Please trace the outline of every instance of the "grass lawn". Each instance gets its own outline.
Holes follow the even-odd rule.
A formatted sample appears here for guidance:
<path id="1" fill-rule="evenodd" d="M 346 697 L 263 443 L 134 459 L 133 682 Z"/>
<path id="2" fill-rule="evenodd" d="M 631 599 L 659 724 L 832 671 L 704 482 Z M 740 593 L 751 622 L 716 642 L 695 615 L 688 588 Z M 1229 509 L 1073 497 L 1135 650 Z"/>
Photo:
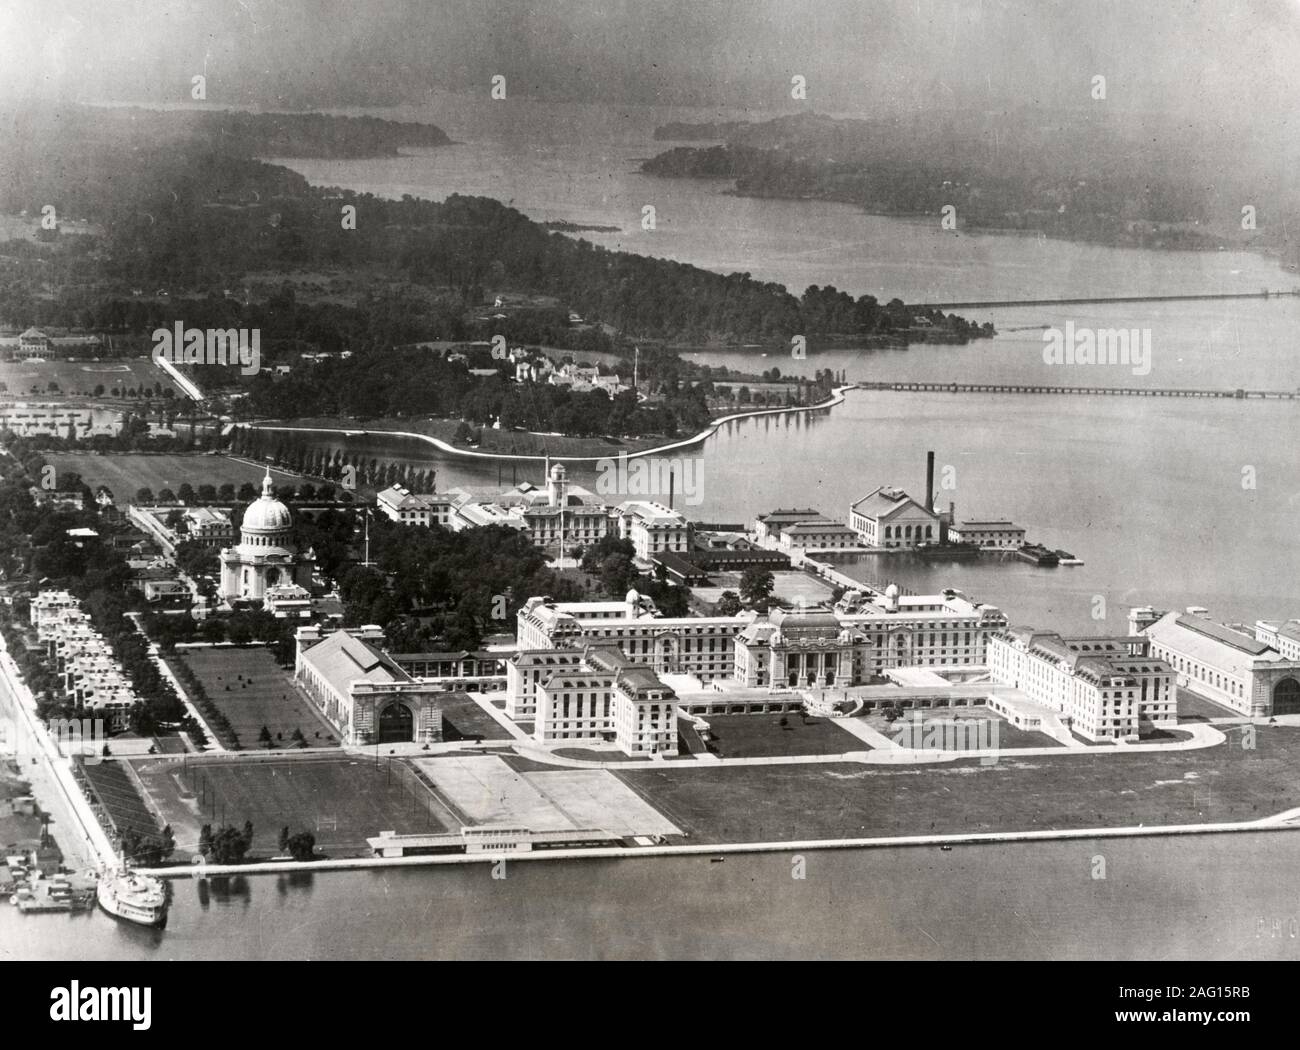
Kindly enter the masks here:
<path id="1" fill-rule="evenodd" d="M 443 710 L 443 732 L 445 741 L 470 740 L 506 740 L 513 739 L 507 730 L 500 725 L 468 694 L 461 692 L 450 692 L 438 698 Z"/>
<path id="2" fill-rule="evenodd" d="M 1203 722 L 1213 718 L 1247 718 L 1241 713 L 1220 705 L 1184 688 L 1178 688 L 1177 693 L 1178 718 L 1183 721 L 1196 721 Z"/>
<path id="3" fill-rule="evenodd" d="M 367 852 L 365 839 L 387 828 L 401 833 L 446 831 L 450 824 L 447 813 L 401 760 L 381 761 L 335 757 L 262 759 L 249 756 L 242 758 L 171 760 L 153 759 L 135 761 L 135 769 L 149 794 L 173 828 L 178 847 L 175 859 L 183 861 L 196 850 L 201 824 L 222 821 L 240 828 L 247 819 L 254 825 L 253 857 L 264 858 L 278 854 L 279 829 L 288 824 L 291 834 L 304 829 L 315 834 L 319 850 L 332 856 L 363 855 Z"/>
<path id="4" fill-rule="evenodd" d="M 258 740 L 262 726 L 268 727 L 276 748 L 296 747 L 291 738 L 295 728 L 301 729 L 309 747 L 337 746 L 338 742 L 333 729 L 298 691 L 289 674 L 280 668 L 268 648 L 254 646 L 233 648 L 200 648 L 185 650 L 167 659 L 185 661 L 202 681 L 210 699 L 227 717 L 238 736 L 242 750 L 264 749 Z"/>
<path id="5" fill-rule="evenodd" d="M 626 754 L 621 751 L 605 750 L 596 750 L 574 747 L 570 748 L 555 749 L 551 752 L 560 757 L 591 761 L 618 763 L 644 763 L 650 761 L 649 756 L 635 756 Z"/>
<path id="6" fill-rule="evenodd" d="M 941 749 L 962 751 L 993 747 L 1006 749 L 1063 746 L 1059 741 L 1045 734 L 1018 729 L 983 705 L 966 708 L 926 709 L 909 709 L 904 716 L 891 723 L 878 714 L 863 716 L 870 726 L 904 746 L 923 749 L 932 731 L 938 733 L 938 745 Z M 987 727 L 982 732 L 968 725 L 927 728 L 931 722 L 950 722 L 954 720 L 964 723 L 986 723 Z M 921 727 L 919 732 L 912 727 L 918 714 Z M 989 722 L 996 723 L 996 739 L 993 725 Z"/>
<path id="7" fill-rule="evenodd" d="M 841 728 L 829 719 L 806 717 L 794 713 L 786 715 L 739 715 L 707 716 L 713 753 L 725 758 L 819 755 L 832 755 L 869 749 L 866 743 Z"/>
<path id="8" fill-rule="evenodd" d="M 237 487 L 247 481 L 258 487 L 265 472 L 263 467 L 220 456 L 196 455 L 96 454 L 84 453 L 47 453 L 46 458 L 60 474 L 69 471 L 77 472 L 92 490 L 102 483 L 110 489 L 119 505 L 132 501 L 138 489 L 147 487 L 157 494 L 163 487 L 177 491 L 182 483 L 188 482 L 196 489 L 203 484 L 220 485 L 231 482 Z M 298 483 L 302 480 L 296 475 L 272 467 L 271 474 L 276 484 Z"/>
<path id="9" fill-rule="evenodd" d="M 618 770 L 616 774 L 698 841 L 713 842 L 873 836 L 1240 821 L 1258 819 L 1300 804 L 1300 727 L 1258 727 L 1252 749 L 1243 748 L 1243 734 L 1235 729 L 1221 747 L 1184 752 L 1043 756 L 1025 760 L 1005 759 L 988 767 L 972 761 L 913 767 L 866 767 L 854 764 L 760 766 L 733 768 Z"/>

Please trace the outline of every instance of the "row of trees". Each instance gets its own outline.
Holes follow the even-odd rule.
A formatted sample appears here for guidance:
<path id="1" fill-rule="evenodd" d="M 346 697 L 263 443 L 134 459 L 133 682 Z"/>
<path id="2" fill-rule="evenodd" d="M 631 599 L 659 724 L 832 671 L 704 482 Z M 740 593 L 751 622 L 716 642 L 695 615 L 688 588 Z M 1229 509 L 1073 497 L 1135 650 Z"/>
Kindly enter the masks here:
<path id="1" fill-rule="evenodd" d="M 422 469 L 405 462 L 384 461 L 349 450 L 321 448 L 298 436 L 250 428 L 238 427 L 232 434 L 232 453 L 273 463 L 286 469 L 311 476 L 330 479 L 344 486 L 341 493 L 331 484 L 302 483 L 293 490 L 277 489 L 277 497 L 284 499 L 351 499 L 348 487 L 357 488 L 365 486 L 377 489 L 399 484 L 415 492 L 433 492 L 436 482 L 436 470 Z"/>
<path id="2" fill-rule="evenodd" d="M 246 821 L 241 828 L 230 825 L 223 825 L 214 830 L 212 824 L 204 824 L 200 830 L 199 851 L 205 858 L 217 864 L 230 865 L 241 864 L 252 847 L 254 839 L 254 829 L 251 822 Z M 280 830 L 278 841 L 280 852 L 288 855 L 297 861 L 311 861 L 315 854 L 316 838 L 309 830 L 291 834 L 288 825 Z"/>
<path id="3" fill-rule="evenodd" d="M 229 750 L 239 750 L 241 746 L 239 736 L 224 713 L 210 698 L 202 681 L 184 659 L 171 659 L 169 665 L 185 690 L 191 702 L 200 712 L 223 746 Z M 181 620 L 189 617 L 163 617 L 164 620 Z M 151 620 L 151 624 L 156 624 L 157 620 Z"/>

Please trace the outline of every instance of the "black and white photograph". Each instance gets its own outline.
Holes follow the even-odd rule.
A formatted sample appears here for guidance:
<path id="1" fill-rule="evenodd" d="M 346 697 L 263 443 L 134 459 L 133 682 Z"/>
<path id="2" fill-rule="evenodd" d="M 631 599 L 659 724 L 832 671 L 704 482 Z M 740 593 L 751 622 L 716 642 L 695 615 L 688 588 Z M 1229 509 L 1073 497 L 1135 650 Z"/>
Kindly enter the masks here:
<path id="1" fill-rule="evenodd" d="M 626 962 L 1106 963 L 1131 981 L 1028 965 L 1001 978 L 1027 999 L 1088 999 L 1098 1031 L 1165 1023 L 1221 1028 L 1260 1021 L 1266 1004 L 1241 971 L 1124 968 L 1300 959 L 1300 457 L 1300 2 L 1288 0 L 0 0 L 0 973 L 41 964 L 48 996 L 5 1023 L 93 1022 L 181 1035 L 202 1022 L 205 979 L 189 988 L 185 1027 L 162 1024 L 163 963 L 221 964 L 212 980 L 240 980 L 235 963 Z M 384 970 L 419 998 L 435 988 L 415 965 Z M 750 998 L 716 992 L 684 1010 L 715 1015 Z M 915 979 L 896 967 L 861 979 L 898 993 Z"/>

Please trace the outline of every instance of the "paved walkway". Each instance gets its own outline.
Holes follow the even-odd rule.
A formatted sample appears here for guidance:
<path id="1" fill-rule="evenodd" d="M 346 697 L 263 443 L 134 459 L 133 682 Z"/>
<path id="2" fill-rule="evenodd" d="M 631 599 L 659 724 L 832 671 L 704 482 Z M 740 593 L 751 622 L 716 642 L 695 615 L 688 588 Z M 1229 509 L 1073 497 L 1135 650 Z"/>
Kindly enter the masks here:
<path id="1" fill-rule="evenodd" d="M 1221 731 L 1208 725 L 1180 726 L 1191 735 L 1189 739 L 1163 743 L 1130 744 L 1123 748 L 1087 746 L 1072 748 L 1058 746 L 974 749 L 957 751 L 904 748 L 866 725 L 861 728 L 873 735 L 873 750 L 821 755 L 773 756 L 734 758 L 711 756 L 707 762 L 697 758 L 657 758 L 647 761 L 619 761 L 605 762 L 560 756 L 530 740 L 517 742 L 512 749 L 521 756 L 540 763 L 571 768 L 593 768 L 629 771 L 666 768 L 696 769 L 723 766 L 754 766 L 853 763 L 868 765 L 903 765 L 941 763 L 976 759 L 987 765 L 1003 760 L 1032 757 L 1092 755 L 1096 756 L 1193 750 L 1217 746 L 1227 739 Z M 861 733 L 853 733 L 861 739 L 869 739 Z M 885 746 L 875 743 L 876 738 L 885 742 Z"/>
<path id="2" fill-rule="evenodd" d="M 817 850 L 948 846 L 1066 840 L 1087 840 L 1205 834 L 1278 832 L 1294 830 L 1290 824 L 1278 824 L 1275 817 L 1259 821 L 1142 827 L 1113 827 L 888 837 L 777 841 L 744 843 L 659 845 L 630 848 L 556 849 L 506 854 L 493 852 L 388 858 L 319 859 L 311 862 L 266 862 L 229 866 L 205 865 L 203 875 L 272 873 L 300 870 L 360 869 L 364 868 L 510 862 L 538 862 L 588 858 L 638 859 L 659 856 L 714 856 L 768 852 L 795 853 Z M 145 869 L 146 873 L 166 878 L 196 878 L 196 869 L 163 868 Z"/>
<path id="3" fill-rule="evenodd" d="M 861 740 L 873 749 L 886 750 L 899 748 L 898 742 L 875 729 L 861 719 L 853 717 L 849 717 L 834 720 L 833 724 Z"/>
<path id="4" fill-rule="evenodd" d="M 199 725 L 207 738 L 209 751 L 223 752 L 227 750 L 192 700 L 166 660 L 163 658 L 158 646 L 149 639 L 143 628 L 139 613 L 130 612 L 126 614 L 135 625 L 136 629 L 147 643 L 149 656 L 165 679 L 173 686 L 187 712 Z"/>
<path id="5" fill-rule="evenodd" d="M 512 738 L 518 740 L 530 740 L 531 738 L 511 719 L 505 713 L 489 700 L 485 694 L 476 692 L 465 694 L 487 713 L 504 729 L 509 732 Z"/>

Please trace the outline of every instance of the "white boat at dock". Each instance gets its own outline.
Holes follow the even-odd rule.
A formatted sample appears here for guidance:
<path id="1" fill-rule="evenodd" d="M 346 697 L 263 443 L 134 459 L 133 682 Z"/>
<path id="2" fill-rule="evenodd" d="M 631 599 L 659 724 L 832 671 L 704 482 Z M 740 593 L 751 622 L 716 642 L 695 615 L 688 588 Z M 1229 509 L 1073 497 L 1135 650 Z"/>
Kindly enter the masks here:
<path id="1" fill-rule="evenodd" d="M 166 924 L 168 905 L 165 886 L 159 879 L 134 873 L 127 869 L 104 871 L 99 881 L 96 892 L 99 905 L 106 912 L 116 918 L 141 925 L 161 928 Z"/>

